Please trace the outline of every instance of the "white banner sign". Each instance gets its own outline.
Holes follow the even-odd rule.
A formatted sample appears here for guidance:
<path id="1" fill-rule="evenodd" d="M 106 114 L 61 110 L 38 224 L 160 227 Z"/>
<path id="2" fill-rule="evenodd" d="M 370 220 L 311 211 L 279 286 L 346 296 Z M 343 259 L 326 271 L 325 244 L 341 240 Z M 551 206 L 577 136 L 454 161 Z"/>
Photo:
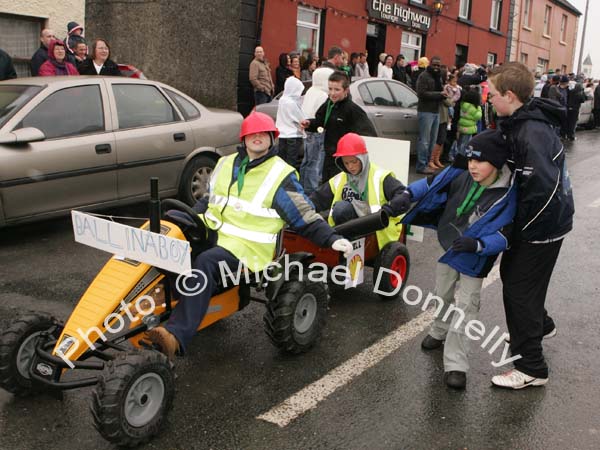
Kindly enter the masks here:
<path id="1" fill-rule="evenodd" d="M 191 270 L 190 244 L 186 241 L 165 236 L 160 234 L 121 224 L 76 211 L 72 211 L 72 219 L 75 241 L 116 255 L 145 263 L 176 273 L 183 273 Z"/>
<path id="2" fill-rule="evenodd" d="M 408 225 L 407 228 L 407 239 L 419 242 L 423 242 L 424 238 L 424 228 L 419 226 Z"/>
<path id="3" fill-rule="evenodd" d="M 345 284 L 345 289 L 351 288 L 363 283 L 364 279 L 364 268 L 365 264 L 364 257 L 365 237 L 351 242 L 354 249 L 347 259 L 347 268 L 349 276 Z"/>

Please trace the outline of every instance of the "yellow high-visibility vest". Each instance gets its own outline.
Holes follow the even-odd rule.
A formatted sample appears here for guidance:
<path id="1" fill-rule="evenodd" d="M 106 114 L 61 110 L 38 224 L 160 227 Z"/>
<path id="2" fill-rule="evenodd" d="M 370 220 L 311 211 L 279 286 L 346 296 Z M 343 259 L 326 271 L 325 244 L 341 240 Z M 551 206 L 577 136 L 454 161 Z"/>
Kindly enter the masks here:
<path id="1" fill-rule="evenodd" d="M 394 176 L 392 172 L 378 168 L 375 164 L 370 163 L 368 178 L 368 196 L 367 201 L 369 205 L 371 213 L 375 213 L 379 211 L 382 205 L 386 203 L 383 186 L 385 178 L 389 175 Z M 399 222 L 401 217 L 390 217 L 389 226 L 376 232 L 379 249 L 382 249 L 388 242 L 398 241 L 400 235 L 402 230 L 402 226 Z M 334 204 L 342 200 L 343 189 L 347 182 L 347 172 L 341 172 L 329 180 L 330 189 L 334 194 L 329 216 L 328 221 L 331 226 L 335 225 L 331 212 Z"/>
<path id="2" fill-rule="evenodd" d="M 285 223 L 272 206 L 275 194 L 281 183 L 295 169 L 277 156 L 272 157 L 254 168 L 246 174 L 242 191 L 239 194 L 237 182 L 231 185 L 234 163 L 237 154 L 220 158 L 211 176 L 209 193 L 209 204 L 206 213 L 202 215 L 210 228 L 217 231 L 218 236 L 217 245 L 226 249 L 243 262 L 251 271 L 255 272 L 265 269 L 273 259 L 276 246 L 277 236 Z"/>

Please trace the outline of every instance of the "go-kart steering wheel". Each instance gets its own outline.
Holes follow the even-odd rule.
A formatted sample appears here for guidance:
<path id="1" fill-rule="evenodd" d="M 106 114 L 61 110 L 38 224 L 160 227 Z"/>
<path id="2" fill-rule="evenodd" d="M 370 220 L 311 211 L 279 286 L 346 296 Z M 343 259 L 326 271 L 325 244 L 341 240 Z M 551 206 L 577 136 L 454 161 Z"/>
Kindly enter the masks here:
<path id="1" fill-rule="evenodd" d="M 184 225 L 186 238 L 193 244 L 203 245 L 207 240 L 207 232 L 206 225 L 195 210 L 185 203 L 175 199 L 166 199 L 161 201 L 161 217 L 165 218 L 165 220 L 170 220 L 179 226 Z M 173 210 L 185 213 L 192 221 L 195 226 L 191 226 L 182 220 L 177 220 L 177 217 L 164 217 L 164 211 Z"/>

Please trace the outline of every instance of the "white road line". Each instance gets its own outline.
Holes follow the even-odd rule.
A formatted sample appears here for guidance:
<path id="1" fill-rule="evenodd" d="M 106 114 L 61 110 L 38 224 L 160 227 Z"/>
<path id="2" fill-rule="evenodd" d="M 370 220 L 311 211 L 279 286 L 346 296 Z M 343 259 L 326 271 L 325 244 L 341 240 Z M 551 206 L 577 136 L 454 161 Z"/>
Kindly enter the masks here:
<path id="1" fill-rule="evenodd" d="M 258 416 L 257 418 L 277 425 L 283 428 L 301 415 L 314 408 L 338 389 L 344 386 L 370 368 L 374 366 L 399 348 L 405 343 L 413 339 L 425 330 L 434 319 L 434 309 L 429 309 L 407 323 L 402 325 L 377 342 L 334 369 L 318 380 L 310 384 L 267 412 Z M 486 288 L 499 278 L 499 266 L 495 265 L 483 283 L 482 289 Z"/>
<path id="2" fill-rule="evenodd" d="M 588 205 L 588 207 L 595 208 L 600 207 L 600 198 L 599 198 L 593 202 L 592 203 Z"/>

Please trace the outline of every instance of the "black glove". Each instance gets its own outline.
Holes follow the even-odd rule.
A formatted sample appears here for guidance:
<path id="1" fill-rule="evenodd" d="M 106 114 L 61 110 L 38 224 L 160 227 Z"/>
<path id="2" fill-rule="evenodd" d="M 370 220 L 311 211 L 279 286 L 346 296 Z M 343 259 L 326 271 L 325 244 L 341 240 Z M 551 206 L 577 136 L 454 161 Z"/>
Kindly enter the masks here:
<path id="1" fill-rule="evenodd" d="M 478 240 L 470 237 L 462 236 L 453 241 L 452 250 L 459 252 L 464 252 L 473 253 L 477 252 L 478 246 Z"/>
<path id="2" fill-rule="evenodd" d="M 382 208 L 390 217 L 394 217 L 398 215 L 406 213 L 411 207 L 411 201 L 410 199 L 411 195 L 409 190 L 405 190 L 402 194 L 393 198 L 390 202 L 383 205 Z"/>

